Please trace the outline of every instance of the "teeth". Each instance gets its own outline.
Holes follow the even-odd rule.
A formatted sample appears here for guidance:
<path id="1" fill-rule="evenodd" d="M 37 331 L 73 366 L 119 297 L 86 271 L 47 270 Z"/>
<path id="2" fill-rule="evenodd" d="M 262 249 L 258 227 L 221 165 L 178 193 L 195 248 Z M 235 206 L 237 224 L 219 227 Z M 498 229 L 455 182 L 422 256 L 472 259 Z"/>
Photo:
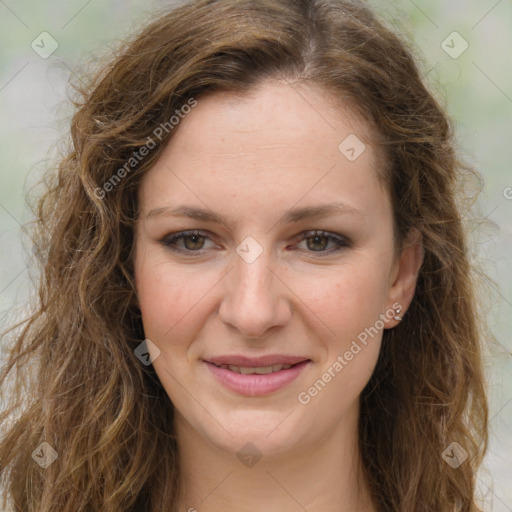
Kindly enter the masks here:
<path id="1" fill-rule="evenodd" d="M 276 364 L 271 366 L 261 367 L 241 367 L 234 365 L 220 365 L 221 368 L 228 369 L 231 371 L 243 374 L 268 374 L 291 368 L 292 365 L 288 364 Z"/>

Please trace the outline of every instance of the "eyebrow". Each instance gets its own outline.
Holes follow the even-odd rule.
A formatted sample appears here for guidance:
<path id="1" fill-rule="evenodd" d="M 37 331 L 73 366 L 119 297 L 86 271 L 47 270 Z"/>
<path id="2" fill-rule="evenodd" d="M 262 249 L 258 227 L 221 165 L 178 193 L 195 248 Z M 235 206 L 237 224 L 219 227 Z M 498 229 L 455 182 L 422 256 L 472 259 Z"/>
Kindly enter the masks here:
<path id="1" fill-rule="evenodd" d="M 353 214 L 363 216 L 366 215 L 356 208 L 345 203 L 332 203 L 326 204 L 295 208 L 285 211 L 281 218 L 280 222 L 289 223 L 295 223 L 305 219 L 315 219 L 329 217 L 341 214 Z M 229 224 L 229 220 L 223 216 L 208 209 L 185 205 L 181 205 L 175 208 L 163 207 L 153 209 L 146 215 L 145 220 L 160 216 L 171 217 L 185 217 L 202 221 L 227 225 Z"/>

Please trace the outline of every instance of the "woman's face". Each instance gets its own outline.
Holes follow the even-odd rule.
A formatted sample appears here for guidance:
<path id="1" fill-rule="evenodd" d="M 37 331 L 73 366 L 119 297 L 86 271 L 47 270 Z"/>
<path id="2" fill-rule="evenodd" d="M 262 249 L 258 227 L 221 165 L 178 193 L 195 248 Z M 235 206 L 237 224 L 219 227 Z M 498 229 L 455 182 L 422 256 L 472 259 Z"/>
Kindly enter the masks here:
<path id="1" fill-rule="evenodd" d="M 267 81 L 244 97 L 220 92 L 199 98 L 197 105 L 180 122 L 179 127 L 156 165 L 144 177 L 139 191 L 140 215 L 136 230 L 135 276 L 145 335 L 159 350 L 152 349 L 155 371 L 176 409 L 177 432 L 192 432 L 218 447 L 235 453 L 250 440 L 262 453 L 275 454 L 311 446 L 329 433 L 353 430 L 358 418 L 358 399 L 377 362 L 383 328 L 394 328 L 393 303 L 406 309 L 411 299 L 418 259 L 406 251 L 401 260 L 394 257 L 391 199 L 376 175 L 383 161 L 370 145 L 363 146 L 368 128 L 348 110 L 335 110 L 320 91 Z"/>

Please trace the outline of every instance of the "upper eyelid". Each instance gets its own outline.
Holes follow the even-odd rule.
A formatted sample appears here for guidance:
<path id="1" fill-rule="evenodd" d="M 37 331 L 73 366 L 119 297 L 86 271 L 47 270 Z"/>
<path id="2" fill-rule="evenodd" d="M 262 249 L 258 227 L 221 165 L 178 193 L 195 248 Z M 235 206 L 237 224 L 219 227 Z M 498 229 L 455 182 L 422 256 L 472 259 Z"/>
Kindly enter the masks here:
<path id="1" fill-rule="evenodd" d="M 299 240 L 297 243 L 308 239 L 315 236 L 322 236 L 332 240 L 341 242 L 338 247 L 348 246 L 351 243 L 348 237 L 330 231 L 317 229 L 309 230 L 302 231 L 292 238 Z M 209 232 L 207 231 L 196 229 L 188 230 L 178 231 L 165 236 L 161 241 L 165 244 L 167 242 L 172 242 L 188 236 L 202 236 L 214 242 L 214 240 Z M 204 249 L 200 249 L 196 251 L 184 249 L 177 249 L 185 252 L 194 253 L 200 253 Z M 320 252 L 330 252 L 328 251 L 317 251 Z"/>
<path id="2" fill-rule="evenodd" d="M 189 236 L 203 236 L 213 241 L 213 238 L 209 232 L 201 230 L 185 230 L 183 231 L 178 231 L 167 235 L 162 238 L 163 242 L 170 240 L 175 240 Z"/>

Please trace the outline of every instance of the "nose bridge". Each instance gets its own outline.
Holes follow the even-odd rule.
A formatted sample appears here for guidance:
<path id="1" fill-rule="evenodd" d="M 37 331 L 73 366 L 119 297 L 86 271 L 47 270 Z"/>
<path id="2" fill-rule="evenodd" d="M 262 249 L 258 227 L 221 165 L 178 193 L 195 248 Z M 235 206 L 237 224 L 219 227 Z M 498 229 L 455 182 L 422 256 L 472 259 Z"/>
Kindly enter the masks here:
<path id="1" fill-rule="evenodd" d="M 273 283 L 273 275 L 269 269 L 269 260 L 268 253 L 260 255 L 255 261 L 248 262 L 241 257 L 237 258 L 236 266 L 234 276 L 235 281 L 233 291 L 238 297 L 238 299 L 247 302 L 262 300 L 263 298 L 269 299 L 272 293 Z"/>
<path id="2" fill-rule="evenodd" d="M 248 337 L 258 337 L 271 327 L 285 324 L 291 314 L 282 294 L 282 288 L 274 275 L 275 270 L 271 270 L 271 254 L 261 246 L 257 247 L 254 240 L 245 240 L 238 246 L 234 261 L 234 268 L 228 278 L 227 291 L 223 298 L 220 310 L 221 320 L 235 327 L 244 335 Z"/>

